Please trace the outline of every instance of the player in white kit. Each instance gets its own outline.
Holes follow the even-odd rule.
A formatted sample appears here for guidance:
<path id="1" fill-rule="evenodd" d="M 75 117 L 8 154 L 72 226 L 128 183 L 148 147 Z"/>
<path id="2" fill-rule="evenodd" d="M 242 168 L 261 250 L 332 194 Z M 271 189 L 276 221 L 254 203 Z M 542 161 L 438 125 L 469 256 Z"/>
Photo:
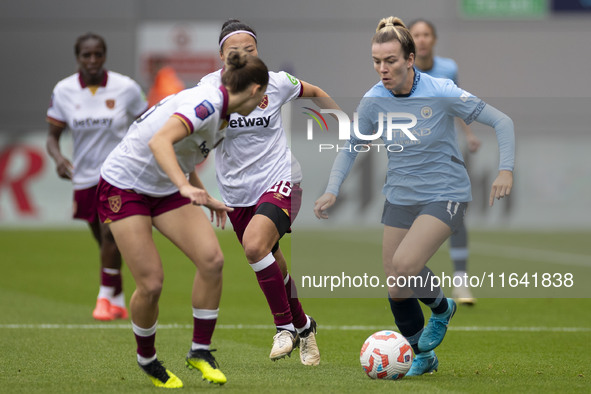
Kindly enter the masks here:
<path id="1" fill-rule="evenodd" d="M 228 55 L 225 74 L 218 86 L 208 84 L 187 89 L 163 99 L 132 124 L 127 135 L 105 160 L 98 189 L 100 220 L 108 224 L 136 283 L 136 289 L 130 301 L 132 325 L 137 344 L 137 361 L 156 386 L 170 388 L 182 387 L 182 382 L 162 365 L 156 355 L 155 341 L 158 313 L 158 301 L 162 290 L 163 278 L 162 263 L 152 237 L 153 226 L 174 243 L 197 267 L 192 291 L 193 333 L 191 348 L 186 358 L 186 366 L 200 370 L 204 379 L 221 385 L 227 381 L 211 352 L 210 345 L 218 315 L 222 284 L 223 255 L 215 234 L 202 208 L 194 205 L 204 205 L 216 214 L 218 225 L 225 226 L 226 212 L 233 210 L 208 195 L 198 177 L 195 169 L 224 138 L 228 115 L 233 112 L 246 116 L 260 103 L 268 82 L 268 69 L 260 59 L 235 50 Z"/>
<path id="2" fill-rule="evenodd" d="M 121 257 L 108 227 L 99 223 L 96 207 L 96 187 L 99 181 L 99 170 L 106 157 L 124 136 L 130 123 L 147 109 L 147 104 L 139 85 L 128 77 L 103 68 L 106 58 L 106 45 L 103 37 L 89 33 L 78 38 L 75 44 L 75 53 L 79 68 L 78 72 L 58 82 L 53 91 L 51 102 L 47 112 L 47 120 L 49 124 L 49 134 L 47 140 L 47 150 L 56 163 L 57 171 L 59 177 L 72 180 L 74 192 L 73 217 L 87 221 L 100 248 L 101 274 L 101 284 L 93 316 L 96 320 L 110 320 L 128 317 L 122 285 L 121 272 Z M 71 130 L 74 144 L 72 164 L 61 152 L 59 142 L 61 135 L 66 128 Z"/>
<path id="3" fill-rule="evenodd" d="M 279 248 L 279 240 L 290 228 L 300 208 L 302 191 L 300 184 L 302 177 L 300 166 L 288 147 L 281 116 L 281 107 L 286 103 L 299 97 L 311 97 L 318 106 L 326 108 L 339 108 L 322 89 L 298 79 L 285 72 L 269 72 L 269 83 L 263 100 L 249 116 L 232 115 L 229 121 L 225 140 L 216 148 L 216 174 L 219 188 L 224 202 L 235 210 L 228 214 L 238 238 L 244 248 L 247 260 L 255 274 L 273 315 L 277 330 L 270 355 L 273 361 L 291 354 L 294 348 L 300 346 L 300 360 L 305 365 L 317 365 L 321 361 L 316 339 L 316 322 L 304 312 L 297 296 L 295 285 L 288 272 L 285 259 Z M 220 56 L 223 60 L 230 50 L 241 49 L 258 56 L 256 32 L 251 27 L 237 20 L 228 20 L 222 27 L 219 38 Z M 218 84 L 224 70 L 219 70 L 204 77 L 200 84 Z"/>

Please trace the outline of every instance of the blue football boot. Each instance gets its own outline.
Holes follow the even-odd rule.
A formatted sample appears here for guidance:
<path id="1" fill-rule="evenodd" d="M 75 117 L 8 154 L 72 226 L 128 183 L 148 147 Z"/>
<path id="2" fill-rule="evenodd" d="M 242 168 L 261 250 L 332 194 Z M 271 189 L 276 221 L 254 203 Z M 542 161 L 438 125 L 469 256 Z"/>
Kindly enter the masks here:
<path id="1" fill-rule="evenodd" d="M 445 336 L 449 322 L 456 312 L 456 302 L 451 298 L 447 298 L 448 308 L 444 313 L 438 314 L 432 313 L 427 325 L 420 337 L 418 343 L 418 347 L 421 352 L 428 352 L 434 349 L 441 344 Z"/>

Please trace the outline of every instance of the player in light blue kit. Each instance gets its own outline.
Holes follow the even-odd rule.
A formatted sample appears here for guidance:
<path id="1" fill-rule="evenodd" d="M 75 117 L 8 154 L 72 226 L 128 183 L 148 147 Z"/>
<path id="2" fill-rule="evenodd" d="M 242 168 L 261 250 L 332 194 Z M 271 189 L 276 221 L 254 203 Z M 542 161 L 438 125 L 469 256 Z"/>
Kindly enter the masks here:
<path id="1" fill-rule="evenodd" d="M 372 59 L 381 80 L 365 94 L 358 107 L 358 127 L 354 127 L 352 137 L 338 154 L 334 162 L 326 192 L 315 203 L 314 211 L 318 218 L 327 218 L 326 210 L 334 204 L 340 187 L 352 166 L 357 154 L 355 149 L 346 149 L 358 144 L 368 144 L 381 136 L 388 151 L 388 170 L 383 192 L 386 197 L 382 219 L 384 226 L 382 254 L 386 276 L 396 277 L 399 284 L 406 280 L 407 287 L 392 287 L 388 289 L 390 306 L 400 332 L 407 338 L 416 354 L 407 376 L 414 376 L 436 371 L 439 363 L 434 350 L 442 341 L 446 333 L 448 324 L 457 309 L 453 299 L 445 297 L 440 287 L 431 287 L 430 278 L 433 274 L 425 264 L 445 241 L 462 224 L 466 203 L 471 200 L 470 181 L 455 138 L 454 117 L 460 117 L 468 124 L 475 120 L 494 128 L 498 139 L 500 156 L 499 173 L 492 185 L 489 203 L 510 194 L 513 181 L 514 147 L 514 129 L 512 120 L 501 112 L 458 87 L 450 80 L 433 78 L 414 69 L 415 49 L 413 38 L 401 19 L 390 17 L 381 20 L 372 41 Z M 430 307 L 433 313 L 426 327 L 418 300 Z"/>
<path id="2" fill-rule="evenodd" d="M 458 68 L 456 62 L 452 59 L 438 56 L 434 56 L 434 48 L 437 38 L 437 34 L 434 26 L 431 22 L 421 19 L 409 23 L 409 30 L 414 40 L 416 49 L 415 66 L 418 70 L 436 78 L 446 78 L 451 80 L 458 86 Z M 463 277 L 467 274 L 468 246 L 468 238 L 466 228 L 463 223 L 450 238 L 450 247 L 449 251 L 454 267 L 454 276 Z M 470 153 L 475 153 L 481 145 L 480 141 L 474 134 L 469 126 L 458 117 L 455 124 L 462 130 L 466 138 L 467 146 Z M 452 296 L 459 304 L 474 305 L 476 301 L 467 285 L 463 282 L 461 286 L 453 287 Z"/>

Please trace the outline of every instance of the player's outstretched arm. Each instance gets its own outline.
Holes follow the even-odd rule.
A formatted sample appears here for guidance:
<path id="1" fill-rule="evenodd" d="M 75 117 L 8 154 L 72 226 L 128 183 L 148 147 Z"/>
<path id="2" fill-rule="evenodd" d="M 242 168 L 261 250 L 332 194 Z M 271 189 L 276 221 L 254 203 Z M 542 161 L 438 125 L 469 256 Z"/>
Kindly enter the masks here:
<path id="1" fill-rule="evenodd" d="M 515 144 L 514 125 L 512 120 L 506 114 L 487 104 L 475 120 L 481 123 L 494 127 L 497 138 L 499 149 L 499 173 L 492 185 L 491 192 L 489 198 L 489 205 L 492 206 L 495 198 L 499 199 L 509 195 L 513 185 L 513 172 L 515 157 Z"/>

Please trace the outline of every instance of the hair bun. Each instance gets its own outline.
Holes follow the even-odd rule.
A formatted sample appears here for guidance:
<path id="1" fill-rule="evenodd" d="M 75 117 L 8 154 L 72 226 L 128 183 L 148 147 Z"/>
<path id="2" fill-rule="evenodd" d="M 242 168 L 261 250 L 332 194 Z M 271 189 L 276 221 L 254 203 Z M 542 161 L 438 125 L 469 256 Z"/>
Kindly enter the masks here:
<path id="1" fill-rule="evenodd" d="M 398 17 L 390 16 L 391 17 L 384 18 L 380 20 L 376 29 L 376 33 L 377 32 L 385 28 L 392 28 L 401 27 L 406 28 L 406 26 L 403 21 L 399 18 Z"/>
<path id="2" fill-rule="evenodd" d="M 240 50 L 231 50 L 226 57 L 225 69 L 222 74 L 222 84 L 232 93 L 239 93 L 245 91 L 252 83 L 257 84 L 264 88 L 268 85 L 269 77 L 269 73 L 268 69 L 264 63 L 260 58 L 249 54 L 246 51 Z"/>
<path id="3" fill-rule="evenodd" d="M 247 61 L 247 56 L 246 52 L 237 50 L 233 50 L 227 55 L 226 60 L 226 64 L 231 67 L 235 69 L 239 69 L 244 67 L 246 65 Z"/>
<path id="4" fill-rule="evenodd" d="M 399 18 L 394 16 L 393 23 L 396 26 L 400 26 L 406 28 L 406 26 L 403 21 Z"/>

